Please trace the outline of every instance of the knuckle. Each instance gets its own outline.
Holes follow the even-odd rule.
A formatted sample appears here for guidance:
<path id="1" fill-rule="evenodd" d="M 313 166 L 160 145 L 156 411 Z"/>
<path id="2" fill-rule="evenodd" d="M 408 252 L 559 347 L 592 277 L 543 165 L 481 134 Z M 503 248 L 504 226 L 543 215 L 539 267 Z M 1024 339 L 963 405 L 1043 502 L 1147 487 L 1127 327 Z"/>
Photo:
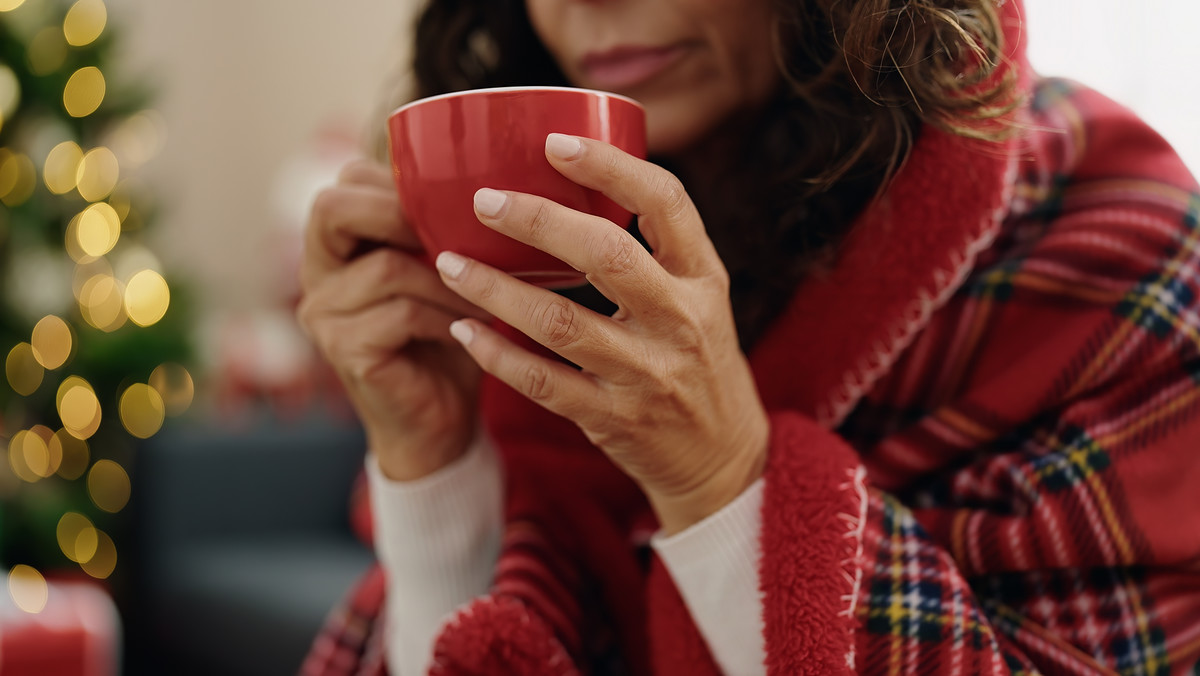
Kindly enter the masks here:
<path id="1" fill-rule="evenodd" d="M 382 166 L 371 160 L 364 158 L 357 158 L 345 163 L 339 172 L 337 179 L 338 184 L 355 184 L 368 182 L 380 175 L 382 171 Z"/>
<path id="2" fill-rule="evenodd" d="M 552 207 L 546 200 L 539 200 L 530 217 L 527 226 L 529 234 L 534 241 L 544 241 L 551 228 L 554 220 Z"/>
<path id="3" fill-rule="evenodd" d="M 342 191 L 339 187 L 331 186 L 319 191 L 313 200 L 311 208 L 311 223 L 315 226 L 329 222 L 341 209 L 342 201 Z"/>
<path id="4" fill-rule="evenodd" d="M 381 284 L 387 285 L 402 279 L 410 273 L 409 260 L 394 249 L 383 248 L 371 253 L 375 276 Z"/>
<path id="5" fill-rule="evenodd" d="M 602 252 L 601 257 L 601 272 L 614 275 L 629 273 L 635 266 L 640 245 L 625 230 L 609 230 L 605 236 L 600 248 Z"/>
<path id="6" fill-rule="evenodd" d="M 668 217 L 674 218 L 684 215 L 690 209 L 691 201 L 687 192 L 680 180 L 671 173 L 665 171 L 660 174 L 657 184 L 657 192 L 661 197 L 664 210 Z"/>
<path id="7" fill-rule="evenodd" d="M 416 302 L 410 298 L 398 297 L 392 300 L 390 312 L 397 326 L 408 326 L 412 324 L 417 320 L 418 310 Z"/>
<path id="8" fill-rule="evenodd" d="M 485 279 L 479 285 L 476 291 L 478 299 L 478 303 L 486 303 L 492 300 L 496 296 L 500 289 L 498 284 L 494 278 L 489 275 L 484 275 Z M 464 273 L 465 276 L 471 275 L 469 270 Z"/>
<path id="9" fill-rule="evenodd" d="M 556 299 L 542 308 L 537 323 L 550 348 L 559 348 L 572 344 L 578 339 L 580 332 L 579 318 L 573 306 L 569 301 Z"/>
<path id="10" fill-rule="evenodd" d="M 619 179 L 626 173 L 624 159 L 619 153 L 613 152 L 606 152 L 599 168 L 602 177 L 609 181 Z"/>
<path id="11" fill-rule="evenodd" d="M 552 398 L 554 391 L 552 380 L 548 371 L 541 365 L 533 364 L 526 367 L 522 373 L 521 380 L 525 394 L 532 400 L 539 402 L 545 402 Z"/>

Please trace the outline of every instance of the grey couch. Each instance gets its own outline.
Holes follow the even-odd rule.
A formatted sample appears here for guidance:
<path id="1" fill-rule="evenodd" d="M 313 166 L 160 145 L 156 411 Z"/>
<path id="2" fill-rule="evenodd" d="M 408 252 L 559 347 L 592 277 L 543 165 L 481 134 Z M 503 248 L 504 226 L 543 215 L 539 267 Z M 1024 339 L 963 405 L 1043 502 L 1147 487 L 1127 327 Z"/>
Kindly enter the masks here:
<path id="1" fill-rule="evenodd" d="M 170 425 L 138 449 L 134 475 L 133 559 L 123 601 L 127 624 L 126 674 L 196 674 L 249 675 L 294 674 L 323 619 L 372 561 L 371 552 L 351 534 L 347 502 L 351 486 L 362 465 L 363 437 L 355 423 L 318 413 L 285 419 L 263 412 L 234 423 L 198 420 Z"/>

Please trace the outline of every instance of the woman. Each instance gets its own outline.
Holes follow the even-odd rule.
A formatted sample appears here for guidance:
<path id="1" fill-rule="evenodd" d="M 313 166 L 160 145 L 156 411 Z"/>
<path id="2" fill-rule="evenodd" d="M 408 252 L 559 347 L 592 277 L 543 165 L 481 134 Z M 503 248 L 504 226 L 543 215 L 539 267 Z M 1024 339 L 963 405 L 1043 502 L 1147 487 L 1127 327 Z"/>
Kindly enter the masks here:
<path id="1" fill-rule="evenodd" d="M 597 142 L 551 134 L 546 161 L 575 182 L 601 190 L 638 215 L 638 236 L 532 196 L 484 189 L 474 197 L 481 223 L 544 249 L 588 273 L 589 287 L 555 295 L 450 252 L 424 268 L 384 168 L 356 163 L 317 201 L 310 226 L 300 318 L 343 379 L 366 428 L 377 551 L 384 570 L 372 572 L 315 644 L 306 673 L 600 673 L 1185 672 L 1200 654 L 1200 520 L 1193 492 L 1198 481 L 1197 187 L 1169 146 L 1124 110 L 1076 84 L 1034 78 L 1023 58 L 1023 26 L 1018 2 L 887 0 L 433 0 L 418 25 L 415 68 L 420 96 L 481 85 L 565 84 L 614 90 L 646 104 L 652 164 Z"/>

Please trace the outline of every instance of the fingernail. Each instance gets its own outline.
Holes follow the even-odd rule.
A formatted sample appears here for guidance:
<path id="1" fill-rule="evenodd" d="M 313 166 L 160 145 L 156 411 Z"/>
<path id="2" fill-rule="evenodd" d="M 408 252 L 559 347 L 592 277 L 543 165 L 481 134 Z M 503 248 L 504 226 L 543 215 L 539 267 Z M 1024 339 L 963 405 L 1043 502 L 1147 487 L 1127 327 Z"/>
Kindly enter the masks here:
<path id="1" fill-rule="evenodd" d="M 502 192 L 487 188 L 481 188 L 475 193 L 474 200 L 474 207 L 479 214 L 489 217 L 494 217 L 498 215 L 507 201 L 507 195 Z"/>
<path id="2" fill-rule="evenodd" d="M 459 255 L 448 251 L 444 251 L 438 255 L 435 262 L 437 269 L 448 278 L 456 279 L 460 276 L 466 265 L 466 259 Z"/>
<path id="3" fill-rule="evenodd" d="M 468 323 L 463 320 L 458 320 L 451 323 L 449 327 L 449 331 L 452 337 L 465 346 L 470 343 L 474 335 L 474 329 Z"/>
<path id="4" fill-rule="evenodd" d="M 581 149 L 581 142 L 575 137 L 557 133 L 552 133 L 547 136 L 545 148 L 548 154 L 559 159 L 566 160 L 572 159 L 577 156 Z"/>

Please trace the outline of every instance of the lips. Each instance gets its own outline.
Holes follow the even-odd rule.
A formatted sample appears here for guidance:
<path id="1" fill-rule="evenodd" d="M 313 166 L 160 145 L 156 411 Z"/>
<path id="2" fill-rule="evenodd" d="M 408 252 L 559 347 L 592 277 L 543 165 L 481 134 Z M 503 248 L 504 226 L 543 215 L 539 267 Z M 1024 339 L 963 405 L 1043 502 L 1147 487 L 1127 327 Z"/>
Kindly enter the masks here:
<path id="1" fill-rule="evenodd" d="M 596 87 L 613 90 L 630 89 L 651 79 L 672 65 L 682 55 L 686 48 L 684 45 L 670 45 L 663 47 L 621 46 L 603 51 L 588 53 L 581 62 L 581 67 L 589 82 Z"/>

